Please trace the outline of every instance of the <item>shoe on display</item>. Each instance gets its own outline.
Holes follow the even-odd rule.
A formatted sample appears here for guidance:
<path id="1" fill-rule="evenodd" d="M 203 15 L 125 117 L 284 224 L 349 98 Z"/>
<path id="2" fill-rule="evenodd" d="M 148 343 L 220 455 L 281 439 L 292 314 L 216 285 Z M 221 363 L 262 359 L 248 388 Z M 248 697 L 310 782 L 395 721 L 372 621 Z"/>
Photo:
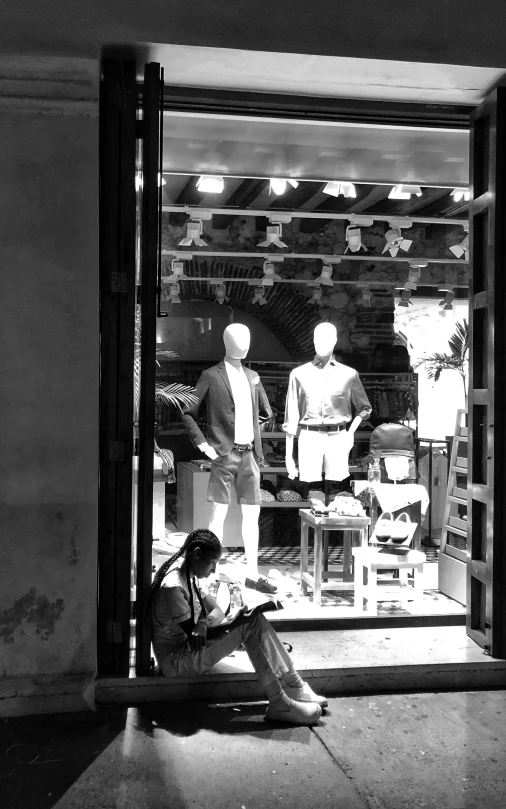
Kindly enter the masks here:
<path id="1" fill-rule="evenodd" d="M 391 536 L 394 520 L 391 512 L 386 511 L 381 515 L 376 524 L 375 530 L 374 532 L 376 540 L 380 542 L 386 542 Z"/>
<path id="2" fill-rule="evenodd" d="M 406 541 L 410 535 L 412 528 L 412 524 L 409 516 L 405 511 L 393 522 L 391 530 L 391 538 L 393 543 L 396 544 L 401 543 Z"/>
<path id="3" fill-rule="evenodd" d="M 248 578 L 245 579 L 245 587 L 251 589 L 257 590 L 257 591 L 262 593 L 271 595 L 277 592 L 277 587 L 270 584 L 266 578 L 260 577 L 257 581 L 253 581 L 252 579 Z"/>
<path id="4" fill-rule="evenodd" d="M 286 722 L 299 725 L 312 725 L 318 722 L 322 714 L 322 708 L 318 705 L 314 703 L 300 703 L 290 699 L 290 706 L 286 710 L 286 704 L 282 701 L 274 704 L 270 703 L 266 711 L 266 718 L 273 721 Z"/>
<path id="5" fill-rule="evenodd" d="M 297 702 L 312 703 L 316 704 L 323 708 L 328 706 L 328 700 L 323 696 L 317 695 L 305 681 L 302 688 L 293 688 L 289 686 L 284 686 L 285 694 L 291 699 Z"/>

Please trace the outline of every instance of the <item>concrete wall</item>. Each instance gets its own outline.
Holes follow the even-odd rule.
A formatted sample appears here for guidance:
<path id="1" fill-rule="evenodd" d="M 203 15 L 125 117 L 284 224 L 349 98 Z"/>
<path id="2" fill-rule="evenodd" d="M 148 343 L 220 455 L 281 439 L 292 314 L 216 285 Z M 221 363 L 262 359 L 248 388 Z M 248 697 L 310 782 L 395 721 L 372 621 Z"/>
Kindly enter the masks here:
<path id="1" fill-rule="evenodd" d="M 0 714 L 88 708 L 92 702 L 96 660 L 96 593 L 98 447 L 98 68 L 97 63 L 33 60 L 0 62 L 0 218 L 2 234 L 0 241 L 1 358 L 0 387 L 1 434 L 0 441 Z"/>

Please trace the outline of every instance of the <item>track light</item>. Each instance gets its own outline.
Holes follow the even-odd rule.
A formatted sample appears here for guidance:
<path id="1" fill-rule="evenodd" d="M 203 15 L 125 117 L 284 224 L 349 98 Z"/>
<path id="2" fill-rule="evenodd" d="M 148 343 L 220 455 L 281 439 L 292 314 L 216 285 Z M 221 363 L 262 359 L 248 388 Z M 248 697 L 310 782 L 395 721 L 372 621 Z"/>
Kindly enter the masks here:
<path id="1" fill-rule="evenodd" d="M 452 288 L 439 288 L 438 291 L 444 293 L 444 298 L 441 300 L 439 305 L 442 307 L 442 311 L 447 310 L 453 310 L 453 301 L 455 297 L 455 294 Z"/>
<path id="2" fill-rule="evenodd" d="M 272 225 L 267 226 L 266 233 L 266 240 L 258 244 L 259 247 L 269 247 L 270 245 L 274 245 L 280 248 L 285 248 L 288 246 L 281 240 L 282 232 L 282 225 L 291 222 L 292 216 L 289 214 L 280 214 L 278 215 L 269 217 L 269 221 Z"/>
<path id="3" fill-rule="evenodd" d="M 409 200 L 412 195 L 422 196 L 422 192 L 420 187 L 415 185 L 397 185 L 392 188 L 389 194 L 389 199 L 402 200 Z"/>
<path id="4" fill-rule="evenodd" d="M 453 197 L 455 203 L 462 201 L 470 201 L 470 188 L 454 188 L 451 193 L 451 197 Z"/>
<path id="5" fill-rule="evenodd" d="M 404 239 L 402 235 L 401 228 L 410 228 L 412 225 L 412 221 L 400 219 L 396 219 L 389 222 L 389 228 L 385 234 L 386 243 L 381 253 L 383 254 L 388 251 L 392 257 L 395 257 L 400 249 L 406 252 L 408 251 L 412 244 L 412 240 Z"/>
<path id="6" fill-rule="evenodd" d="M 374 221 L 373 218 L 364 216 L 354 216 L 350 218 L 350 223 L 346 230 L 346 235 L 347 245 L 345 253 L 349 250 L 354 253 L 358 252 L 361 248 L 367 251 L 367 249 L 362 241 L 361 226 L 368 227 L 372 226 Z"/>
<path id="7" fill-rule="evenodd" d="M 224 188 L 224 179 L 223 177 L 208 175 L 203 175 L 199 177 L 196 188 L 202 193 L 211 193 L 218 194 L 223 192 Z"/>
<path id="8" fill-rule="evenodd" d="M 397 306 L 406 308 L 410 305 L 413 305 L 411 299 L 410 301 L 411 295 L 411 291 L 412 290 L 408 289 L 401 290 L 400 299 Z"/>
<path id="9" fill-rule="evenodd" d="M 272 286 L 275 281 L 281 281 L 281 277 L 275 273 L 275 268 L 274 264 L 272 260 L 266 260 L 263 264 L 263 272 L 264 274 L 261 280 L 261 286 Z"/>
<path id="10" fill-rule="evenodd" d="M 181 300 L 179 295 L 180 291 L 180 287 L 178 283 L 174 283 L 176 284 L 171 284 L 169 291 L 169 303 L 180 304 Z"/>
<path id="11" fill-rule="evenodd" d="M 257 303 L 262 306 L 267 304 L 267 300 L 265 298 L 265 291 L 264 287 L 256 287 L 254 295 L 252 302 L 253 304 Z"/>
<path id="12" fill-rule="evenodd" d="M 187 224 L 187 235 L 179 242 L 179 246 L 191 246 L 194 241 L 196 246 L 207 246 L 207 244 L 201 237 L 203 225 L 201 220 L 195 221 L 190 220 Z"/>
<path id="13" fill-rule="evenodd" d="M 298 187 L 298 181 L 290 179 L 281 179 L 271 178 L 270 181 L 269 194 L 272 193 L 279 196 L 285 193 L 287 183 L 294 188 L 294 189 Z"/>
<path id="14" fill-rule="evenodd" d="M 227 295 L 226 285 L 221 284 L 216 287 L 216 296 L 215 301 L 219 304 L 223 304 L 224 302 L 228 302 L 229 298 Z"/>
<path id="15" fill-rule="evenodd" d="M 372 304 L 371 300 L 372 294 L 370 288 L 365 285 L 358 284 L 359 288 L 360 286 L 361 295 L 360 299 L 358 299 L 357 303 L 365 307 L 371 308 Z"/>
<path id="16" fill-rule="evenodd" d="M 341 195 L 347 198 L 356 198 L 356 189 L 354 184 L 350 182 L 330 181 L 325 186 L 323 189 L 323 193 L 336 197 Z"/>
<path id="17" fill-rule="evenodd" d="M 322 306 L 323 301 L 322 300 L 322 291 L 319 287 L 314 289 L 312 296 L 307 302 L 309 305 L 313 305 Z"/>
<path id="18" fill-rule="evenodd" d="M 322 258 L 323 263 L 320 275 L 315 280 L 308 283 L 309 286 L 333 286 L 332 275 L 333 269 L 333 265 L 341 263 L 341 259 L 333 256 L 326 256 Z"/>
<path id="19" fill-rule="evenodd" d="M 172 260 L 171 265 L 172 272 L 170 276 L 166 276 L 161 280 L 165 283 L 176 281 L 176 282 L 182 279 L 187 279 L 187 277 L 184 271 L 185 271 L 184 261 L 176 258 Z"/>
<path id="20" fill-rule="evenodd" d="M 464 257 L 467 261 L 469 258 L 469 235 L 468 233 L 460 243 L 461 244 L 450 246 L 449 249 L 458 259 Z"/>

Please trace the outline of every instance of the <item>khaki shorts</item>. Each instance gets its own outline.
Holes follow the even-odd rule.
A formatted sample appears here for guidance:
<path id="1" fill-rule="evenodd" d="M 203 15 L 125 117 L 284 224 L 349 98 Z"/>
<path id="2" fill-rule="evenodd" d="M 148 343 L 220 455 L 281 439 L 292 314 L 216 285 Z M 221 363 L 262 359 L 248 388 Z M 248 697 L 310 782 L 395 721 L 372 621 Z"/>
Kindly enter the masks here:
<path id="1" fill-rule="evenodd" d="M 354 443 L 350 433 L 346 430 L 342 430 L 336 433 L 331 433 L 301 430 L 298 441 L 298 457 L 299 477 L 301 481 L 309 482 L 322 480 L 324 470 L 326 480 L 342 481 L 349 476 L 349 455 Z"/>
<path id="2" fill-rule="evenodd" d="M 256 454 L 253 449 L 240 452 L 233 448 L 227 455 L 219 457 L 212 462 L 207 497 L 208 501 L 223 504 L 230 504 L 232 488 L 235 487 L 237 502 L 242 505 L 260 505 L 262 501 L 260 491 L 260 472 Z"/>

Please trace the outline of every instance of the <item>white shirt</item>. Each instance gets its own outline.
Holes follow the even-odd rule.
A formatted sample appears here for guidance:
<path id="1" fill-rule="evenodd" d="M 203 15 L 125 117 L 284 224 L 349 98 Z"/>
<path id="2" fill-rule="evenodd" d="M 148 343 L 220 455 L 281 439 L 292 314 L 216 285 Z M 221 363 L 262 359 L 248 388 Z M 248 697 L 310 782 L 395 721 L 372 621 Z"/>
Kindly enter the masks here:
<path id="1" fill-rule="evenodd" d="M 238 444 L 247 444 L 254 442 L 253 411 L 253 404 L 250 383 L 241 364 L 237 367 L 230 363 L 225 358 L 225 367 L 230 384 L 235 408 L 235 430 L 234 441 Z"/>

